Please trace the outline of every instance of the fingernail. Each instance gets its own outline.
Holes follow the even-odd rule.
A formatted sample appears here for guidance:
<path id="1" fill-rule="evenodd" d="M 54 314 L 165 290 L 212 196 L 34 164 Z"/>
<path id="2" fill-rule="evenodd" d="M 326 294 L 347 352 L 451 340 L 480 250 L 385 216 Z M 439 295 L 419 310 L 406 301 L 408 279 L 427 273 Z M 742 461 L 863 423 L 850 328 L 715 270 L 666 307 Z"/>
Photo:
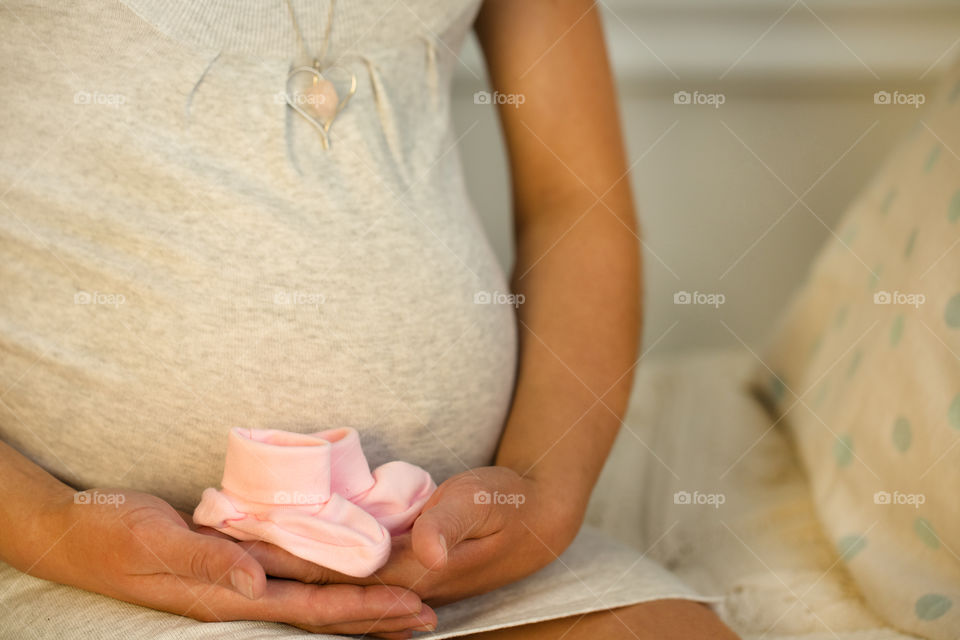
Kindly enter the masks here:
<path id="1" fill-rule="evenodd" d="M 445 563 L 448 558 L 448 550 L 447 543 L 443 535 L 439 535 L 439 541 L 443 551 L 443 559 Z"/>
<path id="2" fill-rule="evenodd" d="M 249 599 L 255 599 L 253 579 L 247 572 L 239 569 L 234 569 L 230 575 L 230 581 L 235 590 Z"/>
<path id="3" fill-rule="evenodd" d="M 436 629 L 436 625 L 431 623 L 430 624 L 426 624 L 419 626 L 411 628 L 411 631 L 432 631 Z"/>

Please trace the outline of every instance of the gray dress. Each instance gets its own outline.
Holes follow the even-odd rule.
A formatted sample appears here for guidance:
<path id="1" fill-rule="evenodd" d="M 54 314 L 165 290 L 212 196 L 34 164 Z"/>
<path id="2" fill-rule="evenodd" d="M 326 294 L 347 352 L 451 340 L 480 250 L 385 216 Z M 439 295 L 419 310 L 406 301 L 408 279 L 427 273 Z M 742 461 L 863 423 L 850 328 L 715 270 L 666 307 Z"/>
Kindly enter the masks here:
<path id="1" fill-rule="evenodd" d="M 0 390 L 0 438 L 75 487 L 126 487 L 155 494 L 179 508 L 191 510 L 205 487 L 218 485 L 228 428 L 235 426 L 310 431 L 336 426 L 356 426 L 372 465 L 399 458 L 426 467 L 437 482 L 466 469 L 491 463 L 512 395 L 517 347 L 513 306 L 475 303 L 476 295 L 508 289 L 466 193 L 450 121 L 450 80 L 457 53 L 479 7 L 476 0 L 339 1 L 326 55 L 342 95 L 350 74 L 357 78 L 357 92 L 332 125 L 328 150 L 313 126 L 283 100 L 288 70 L 300 51 L 287 8 L 282 0 L 159 0 L 35 2 L 12 0 L 0 14 Z M 568 554 L 587 563 L 578 569 L 561 564 L 500 592 L 444 608 L 441 631 L 506 625 L 688 592 L 660 569 L 589 531 Z M 25 626 L 41 637 L 170 637 L 278 637 L 297 633 L 282 625 L 244 623 L 205 625 L 25 576 L 0 563 L 0 637 L 18 637 Z M 327 24 L 327 2 L 293 2 L 307 48 L 319 53 Z M 606 566 L 625 568 L 636 560 L 635 571 L 615 583 Z M 609 594 L 585 597 L 581 580 Z"/>

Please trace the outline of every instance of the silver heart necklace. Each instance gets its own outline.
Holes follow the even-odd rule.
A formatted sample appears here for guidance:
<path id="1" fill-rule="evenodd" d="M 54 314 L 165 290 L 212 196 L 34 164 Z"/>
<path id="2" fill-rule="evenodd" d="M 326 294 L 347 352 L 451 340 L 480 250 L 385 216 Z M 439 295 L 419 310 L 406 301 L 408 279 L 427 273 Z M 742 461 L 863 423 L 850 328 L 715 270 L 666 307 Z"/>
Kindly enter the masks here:
<path id="1" fill-rule="evenodd" d="M 341 99 L 331 79 L 333 71 L 341 68 L 324 66 L 332 28 L 336 0 L 330 0 L 326 29 L 319 56 L 311 56 L 303 37 L 291 0 L 285 1 L 296 35 L 301 54 L 304 59 L 313 59 L 309 65 L 292 65 L 287 77 L 284 94 L 288 105 L 318 130 L 324 149 L 330 149 L 330 130 L 336 117 L 347 105 L 357 90 L 357 78 L 355 73 L 349 71 L 349 85 L 343 98 Z M 291 93 L 291 82 L 303 81 L 306 77 L 310 81 L 306 88 Z"/>

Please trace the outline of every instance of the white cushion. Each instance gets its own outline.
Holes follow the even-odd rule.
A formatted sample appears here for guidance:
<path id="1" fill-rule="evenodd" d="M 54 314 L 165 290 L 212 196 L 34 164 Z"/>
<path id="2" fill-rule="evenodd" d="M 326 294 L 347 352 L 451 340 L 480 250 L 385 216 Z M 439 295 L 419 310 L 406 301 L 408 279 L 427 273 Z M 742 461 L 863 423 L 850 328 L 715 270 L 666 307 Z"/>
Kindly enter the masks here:
<path id="1" fill-rule="evenodd" d="M 887 627 L 865 604 L 817 521 L 808 485 L 787 437 L 748 389 L 755 361 L 751 355 L 726 350 L 647 360 L 640 367 L 630 408 L 612 453 L 595 490 L 588 513 L 588 521 L 646 552 L 705 594 L 722 596 L 721 615 L 740 635 L 770 640 L 831 638 L 884 640 L 908 638 Z M 674 494 L 685 491 L 691 495 L 690 504 L 678 504 Z"/>
<path id="2" fill-rule="evenodd" d="M 811 482 L 816 510 L 840 560 L 845 563 L 873 610 L 899 629 L 936 640 L 955 640 L 960 629 L 960 413 L 960 67 L 958 63 L 921 115 L 918 125 L 845 214 L 792 303 L 759 367 L 768 396 L 794 437 Z"/>

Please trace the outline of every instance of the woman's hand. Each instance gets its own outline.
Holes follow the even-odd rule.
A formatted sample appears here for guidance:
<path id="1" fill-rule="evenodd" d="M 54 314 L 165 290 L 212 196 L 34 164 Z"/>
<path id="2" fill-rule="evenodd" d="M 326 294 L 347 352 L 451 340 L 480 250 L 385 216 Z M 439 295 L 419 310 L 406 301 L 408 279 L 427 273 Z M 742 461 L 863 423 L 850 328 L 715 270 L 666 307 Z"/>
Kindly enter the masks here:
<path id="1" fill-rule="evenodd" d="M 425 505 L 411 532 L 393 538 L 393 548 L 389 562 L 371 577 L 359 579 L 339 574 L 294 556 L 275 546 L 261 542 L 242 543 L 270 575 L 317 583 L 382 584 L 401 585 L 414 591 L 425 601 L 435 606 L 485 592 L 523 578 L 551 562 L 569 544 L 579 527 L 579 517 L 574 517 L 563 496 L 554 494 L 505 467 L 484 467 L 458 474 L 445 481 Z"/>
<path id="2" fill-rule="evenodd" d="M 436 625 L 436 616 L 416 594 L 397 586 L 318 585 L 267 579 L 261 565 L 234 541 L 195 532 L 172 507 L 158 497 L 131 491 L 94 490 L 60 497 L 44 509 L 37 543 L 23 557 L 33 564 L 22 569 L 35 576 L 78 587 L 129 602 L 206 621 L 261 620 L 287 623 L 313 632 L 378 635 L 385 638 L 409 637 L 412 629 Z"/>

